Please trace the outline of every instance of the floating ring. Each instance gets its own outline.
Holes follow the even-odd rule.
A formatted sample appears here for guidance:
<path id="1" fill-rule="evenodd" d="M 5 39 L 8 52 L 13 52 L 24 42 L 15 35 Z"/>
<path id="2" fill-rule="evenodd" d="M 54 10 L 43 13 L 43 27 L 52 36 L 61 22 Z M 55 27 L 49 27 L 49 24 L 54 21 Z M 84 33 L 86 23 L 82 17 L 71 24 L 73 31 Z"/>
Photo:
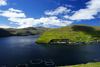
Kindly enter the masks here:
<path id="1" fill-rule="evenodd" d="M 30 63 L 33 64 L 41 64 L 43 61 L 39 59 L 33 59 L 35 60 L 31 60 Z"/>
<path id="2" fill-rule="evenodd" d="M 23 66 L 27 67 L 29 65 L 25 64 L 20 64 L 15 67 Z"/>
<path id="3" fill-rule="evenodd" d="M 45 62 L 52 62 L 54 61 L 50 59 L 46 59 L 46 60 L 43 61 Z"/>
<path id="4" fill-rule="evenodd" d="M 45 62 L 46 65 L 50 66 L 54 65 L 54 62 Z"/>

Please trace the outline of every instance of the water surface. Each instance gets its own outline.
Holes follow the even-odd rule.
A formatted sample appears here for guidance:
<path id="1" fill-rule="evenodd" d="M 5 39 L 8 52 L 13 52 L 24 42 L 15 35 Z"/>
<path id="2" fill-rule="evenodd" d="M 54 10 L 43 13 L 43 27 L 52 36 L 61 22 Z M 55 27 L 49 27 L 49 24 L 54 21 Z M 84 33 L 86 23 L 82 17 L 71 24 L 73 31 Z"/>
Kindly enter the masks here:
<path id="1" fill-rule="evenodd" d="M 52 59 L 54 62 L 56 67 L 57 66 L 72 65 L 86 63 L 91 62 L 95 62 L 94 58 L 95 59 L 98 59 L 99 62 L 100 56 L 100 43 L 96 43 L 89 45 L 59 45 L 55 44 L 57 45 L 43 44 L 39 44 L 35 43 L 36 39 L 40 37 L 40 35 L 35 35 L 33 36 L 18 36 L 6 37 L 0 38 L 0 66 L 15 67 L 16 67 L 16 65 L 25 63 L 29 65 L 28 67 L 46 67 L 46 65 L 44 63 L 40 65 L 34 65 L 30 64 L 30 60 L 35 59 L 42 59 L 40 60 Z"/>

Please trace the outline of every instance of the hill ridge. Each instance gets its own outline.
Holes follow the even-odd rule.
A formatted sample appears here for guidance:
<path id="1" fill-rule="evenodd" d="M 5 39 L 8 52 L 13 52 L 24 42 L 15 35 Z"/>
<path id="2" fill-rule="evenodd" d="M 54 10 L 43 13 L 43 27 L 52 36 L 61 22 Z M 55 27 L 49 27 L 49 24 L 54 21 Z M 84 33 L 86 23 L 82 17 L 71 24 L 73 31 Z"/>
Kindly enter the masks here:
<path id="1" fill-rule="evenodd" d="M 13 36 L 20 36 L 33 35 L 40 35 L 44 33 L 46 31 L 50 29 L 51 28 L 39 27 L 30 27 L 21 29 L 9 28 L 0 28 L 0 37 Z M 8 36 L 8 34 L 9 34 L 9 35 Z"/>

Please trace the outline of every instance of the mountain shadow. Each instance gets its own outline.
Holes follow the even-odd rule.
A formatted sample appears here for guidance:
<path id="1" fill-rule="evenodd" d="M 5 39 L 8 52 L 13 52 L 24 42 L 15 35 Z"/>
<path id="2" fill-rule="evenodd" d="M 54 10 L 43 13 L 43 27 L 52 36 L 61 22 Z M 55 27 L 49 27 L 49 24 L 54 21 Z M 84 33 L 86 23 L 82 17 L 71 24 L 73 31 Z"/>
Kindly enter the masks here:
<path id="1" fill-rule="evenodd" d="M 22 36 L 35 35 L 40 35 L 44 33 L 46 31 L 50 29 L 51 28 L 38 27 L 30 27 L 26 28 L 20 29 L 11 28 L 3 29 L 5 28 L 0 28 L 0 37 L 13 36 Z"/>
<path id="2" fill-rule="evenodd" d="M 75 26 L 72 26 L 73 31 L 80 31 L 85 33 L 86 34 L 90 35 L 96 39 L 100 39 L 100 35 L 98 34 L 100 34 L 100 30 L 99 30 L 96 28 L 86 25 L 87 26 L 83 26 L 79 25 L 81 26 L 77 25 L 73 25 Z"/>
<path id="3" fill-rule="evenodd" d="M 1 28 L 0 29 L 0 37 L 4 37 L 11 36 L 14 35 L 9 32 Z"/>
<path id="4" fill-rule="evenodd" d="M 80 25 L 74 25 L 76 26 L 72 26 L 73 31 L 81 31 L 86 32 L 93 31 L 96 30 L 92 27 L 88 26 L 80 26 L 82 25 L 78 26 Z"/>

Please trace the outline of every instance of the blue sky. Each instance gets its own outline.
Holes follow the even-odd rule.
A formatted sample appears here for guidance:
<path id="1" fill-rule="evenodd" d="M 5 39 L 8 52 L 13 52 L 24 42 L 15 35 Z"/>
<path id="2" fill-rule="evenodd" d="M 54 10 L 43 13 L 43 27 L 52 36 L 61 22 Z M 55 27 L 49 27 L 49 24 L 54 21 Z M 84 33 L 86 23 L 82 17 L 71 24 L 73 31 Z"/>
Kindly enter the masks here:
<path id="1" fill-rule="evenodd" d="M 43 26 L 41 27 L 57 28 L 64 26 L 80 24 L 85 25 L 96 26 L 100 26 L 100 0 L 0 0 L 0 27 L 3 28 L 19 28 L 34 27 Z"/>

